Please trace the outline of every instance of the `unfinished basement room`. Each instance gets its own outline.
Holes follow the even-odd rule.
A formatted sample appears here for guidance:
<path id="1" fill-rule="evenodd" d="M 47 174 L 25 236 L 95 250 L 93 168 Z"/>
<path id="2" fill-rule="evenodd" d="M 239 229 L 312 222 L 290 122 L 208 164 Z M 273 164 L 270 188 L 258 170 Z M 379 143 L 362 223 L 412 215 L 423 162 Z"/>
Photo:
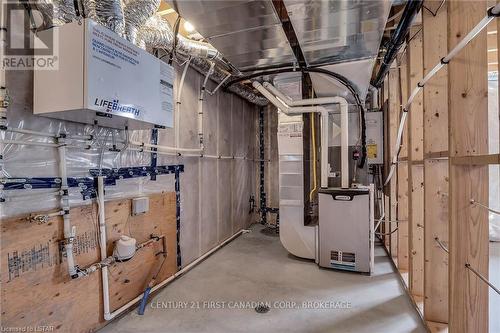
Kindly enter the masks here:
<path id="1" fill-rule="evenodd" d="M 500 4 L 493 0 L 0 0 L 0 332 L 123 333 L 500 333 L 500 117 L 499 112 Z"/>

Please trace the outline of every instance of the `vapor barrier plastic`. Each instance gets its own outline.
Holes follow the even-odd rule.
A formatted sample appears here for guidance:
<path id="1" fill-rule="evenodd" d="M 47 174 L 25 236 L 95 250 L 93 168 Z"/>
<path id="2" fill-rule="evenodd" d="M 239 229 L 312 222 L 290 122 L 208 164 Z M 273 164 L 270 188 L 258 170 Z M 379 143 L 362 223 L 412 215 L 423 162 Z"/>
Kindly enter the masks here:
<path id="1" fill-rule="evenodd" d="M 185 171 L 180 175 L 181 193 L 181 248 L 184 265 L 192 261 L 231 234 L 248 225 L 257 216 L 248 213 L 250 196 L 255 194 L 254 177 L 256 162 L 244 160 L 223 160 L 194 157 L 182 157 L 159 155 L 157 165 L 184 164 Z M 255 106 L 232 94 L 221 92 L 213 96 L 207 96 L 204 105 L 204 128 L 208 153 L 216 155 L 245 156 L 250 159 L 259 157 L 254 156 L 256 141 L 248 139 L 255 127 L 254 121 L 258 111 Z M 9 127 L 56 134 L 64 132 L 73 135 L 95 134 L 93 126 L 63 121 L 32 115 L 33 93 L 33 73 L 26 71 L 7 72 L 7 85 L 11 101 L 8 111 L 8 123 Z M 3 177 L 59 177 L 57 148 L 5 144 L 3 153 L 5 165 Z M 150 154 L 128 149 L 118 152 L 96 149 L 89 150 L 67 147 L 67 165 L 68 177 L 90 177 L 88 170 L 94 168 L 115 168 L 137 166 L 149 166 L 151 162 Z M 180 110 L 180 147 L 198 148 L 197 121 L 197 108 L 199 88 L 203 78 L 194 69 L 189 69 L 183 91 Z M 31 190 L 3 191 L 7 201 L 2 203 L 0 216 L 7 217 L 28 213 L 59 208 L 59 197 L 51 190 Z M 148 177 L 117 180 L 117 186 L 106 186 L 106 199 L 122 198 L 166 191 L 174 191 L 174 175 L 161 175 L 153 182 Z M 3 139 L 52 143 L 54 139 L 39 136 L 6 132 Z M 175 146 L 174 129 L 159 130 L 158 144 L 162 145 Z M 91 200 L 84 200 L 78 188 L 70 188 L 70 206 L 89 204 Z M 131 141 L 150 142 L 151 131 L 147 130 L 129 131 Z M 109 129 L 99 128 L 98 136 L 101 141 L 106 135 L 111 142 L 112 135 Z M 114 130 L 115 140 L 123 139 L 124 134 Z M 177 68 L 175 89 L 177 89 L 181 68 Z M 68 140 L 69 145 L 84 142 Z M 210 81 L 208 88 L 213 89 L 216 84 Z M 124 143 L 117 141 L 117 149 Z"/>

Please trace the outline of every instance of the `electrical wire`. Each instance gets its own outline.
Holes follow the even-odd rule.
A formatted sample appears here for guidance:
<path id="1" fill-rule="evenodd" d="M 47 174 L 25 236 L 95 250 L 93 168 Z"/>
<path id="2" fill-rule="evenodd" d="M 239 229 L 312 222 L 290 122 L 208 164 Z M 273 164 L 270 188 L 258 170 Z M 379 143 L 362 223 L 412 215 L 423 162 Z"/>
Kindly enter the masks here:
<path id="1" fill-rule="evenodd" d="M 390 235 L 397 231 L 398 229 L 398 227 L 396 228 L 392 231 L 388 233 L 381 233 L 375 232 L 376 235 L 381 236 L 385 236 Z"/>
<path id="2" fill-rule="evenodd" d="M 484 29 L 488 24 L 500 14 L 500 3 L 492 7 L 487 10 L 487 15 L 473 27 L 461 41 L 444 57 L 418 82 L 416 87 L 412 91 L 406 103 L 403 107 L 396 142 L 394 149 L 394 155 L 389 173 L 383 185 L 387 185 L 393 177 L 401 148 L 401 143 L 408 112 L 410 112 L 410 107 L 416 97 L 430 79 L 446 65 Z"/>
<path id="3" fill-rule="evenodd" d="M 428 11 L 433 17 L 436 17 L 439 11 L 443 6 L 446 0 L 442 0 L 440 4 L 436 10 L 434 11 L 436 12 L 431 11 L 428 7 L 425 6 L 425 1 L 424 4 L 422 7 Z"/>

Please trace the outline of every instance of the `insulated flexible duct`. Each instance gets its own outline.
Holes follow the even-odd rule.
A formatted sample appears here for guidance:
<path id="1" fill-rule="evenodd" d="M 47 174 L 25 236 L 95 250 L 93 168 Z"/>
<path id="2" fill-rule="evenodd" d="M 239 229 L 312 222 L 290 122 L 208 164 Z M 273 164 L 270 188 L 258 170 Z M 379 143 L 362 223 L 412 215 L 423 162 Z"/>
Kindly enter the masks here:
<path id="1" fill-rule="evenodd" d="M 152 0 L 148 1 L 138 0 L 125 0 L 125 5 L 123 10 L 125 18 L 125 28 L 126 38 L 130 41 L 135 44 L 136 43 L 137 35 L 139 30 L 146 22 L 146 21 L 156 13 L 160 5 L 161 0 Z"/>
<path id="2" fill-rule="evenodd" d="M 123 5 L 121 0 L 83 0 L 83 7 L 85 12 L 85 16 L 108 28 L 116 33 L 121 36 L 125 36 L 125 21 L 123 9 Z"/>
<path id="3" fill-rule="evenodd" d="M 253 89 L 242 84 L 235 84 L 228 87 L 229 91 L 236 94 L 245 99 L 251 103 L 261 106 L 264 106 L 268 104 L 268 100 L 260 95 L 255 93 Z M 207 72 L 210 67 L 210 63 L 208 60 L 199 58 L 193 58 L 191 62 L 192 67 L 199 72 L 203 74 Z M 227 74 L 221 68 L 216 67 L 213 74 L 210 78 L 214 81 L 219 83 L 226 78 Z"/>
<path id="4" fill-rule="evenodd" d="M 74 20 L 76 16 L 75 12 L 74 1 L 72 0 L 40 0 L 35 3 L 36 5 L 36 9 L 43 15 L 44 19 L 44 24 L 46 28 L 63 25 L 70 22 Z"/>
<path id="5" fill-rule="evenodd" d="M 210 61 L 213 60 L 218 64 L 210 78 L 215 82 L 219 83 L 226 78 L 232 68 L 228 64 L 219 52 L 208 43 L 190 40 L 178 34 L 178 42 L 176 52 L 179 57 L 186 59 L 192 57 L 191 65 L 194 69 L 203 74 L 207 73 L 210 67 Z M 147 20 L 145 24 L 142 26 L 137 35 L 137 45 L 163 49 L 171 52 L 174 39 L 174 33 L 172 28 L 169 23 L 157 14 Z M 252 88 L 247 87 L 241 84 L 229 86 L 229 90 L 250 102 L 262 106 L 267 105 L 267 100 L 254 92 Z M 228 70 L 227 72 L 223 68 Z"/>
<path id="6" fill-rule="evenodd" d="M 137 42 L 152 48 L 162 48 L 171 51 L 174 40 L 174 33 L 172 28 L 169 23 L 158 14 L 157 14 L 150 17 L 141 28 L 137 36 Z M 177 38 L 177 43 L 176 52 L 186 57 L 192 56 L 191 57 L 208 59 L 212 59 L 222 63 L 223 61 L 222 55 L 208 43 L 188 39 L 178 33 Z"/>
<path id="7" fill-rule="evenodd" d="M 173 41 L 174 37 L 172 29 L 167 21 L 163 19 L 160 15 L 157 14 L 150 17 L 143 25 L 137 33 L 136 44 L 141 47 L 147 46 L 151 48 L 159 48 L 164 49 L 170 52 L 172 49 Z"/>

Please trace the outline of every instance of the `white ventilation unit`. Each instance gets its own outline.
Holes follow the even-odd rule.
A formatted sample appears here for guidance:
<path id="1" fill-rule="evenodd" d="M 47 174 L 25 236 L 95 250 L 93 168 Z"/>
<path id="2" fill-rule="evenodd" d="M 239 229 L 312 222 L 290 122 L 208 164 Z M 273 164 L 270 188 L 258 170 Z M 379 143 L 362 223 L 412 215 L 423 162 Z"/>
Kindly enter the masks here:
<path id="1" fill-rule="evenodd" d="M 34 70 L 34 114 L 71 121 L 90 124 L 96 123 L 106 127 L 135 129 L 157 127 L 173 127 L 173 94 L 174 72 L 172 67 L 117 35 L 112 31 L 89 19 L 74 22 L 39 33 L 41 41 L 52 35 L 59 46 L 55 70 Z"/>

